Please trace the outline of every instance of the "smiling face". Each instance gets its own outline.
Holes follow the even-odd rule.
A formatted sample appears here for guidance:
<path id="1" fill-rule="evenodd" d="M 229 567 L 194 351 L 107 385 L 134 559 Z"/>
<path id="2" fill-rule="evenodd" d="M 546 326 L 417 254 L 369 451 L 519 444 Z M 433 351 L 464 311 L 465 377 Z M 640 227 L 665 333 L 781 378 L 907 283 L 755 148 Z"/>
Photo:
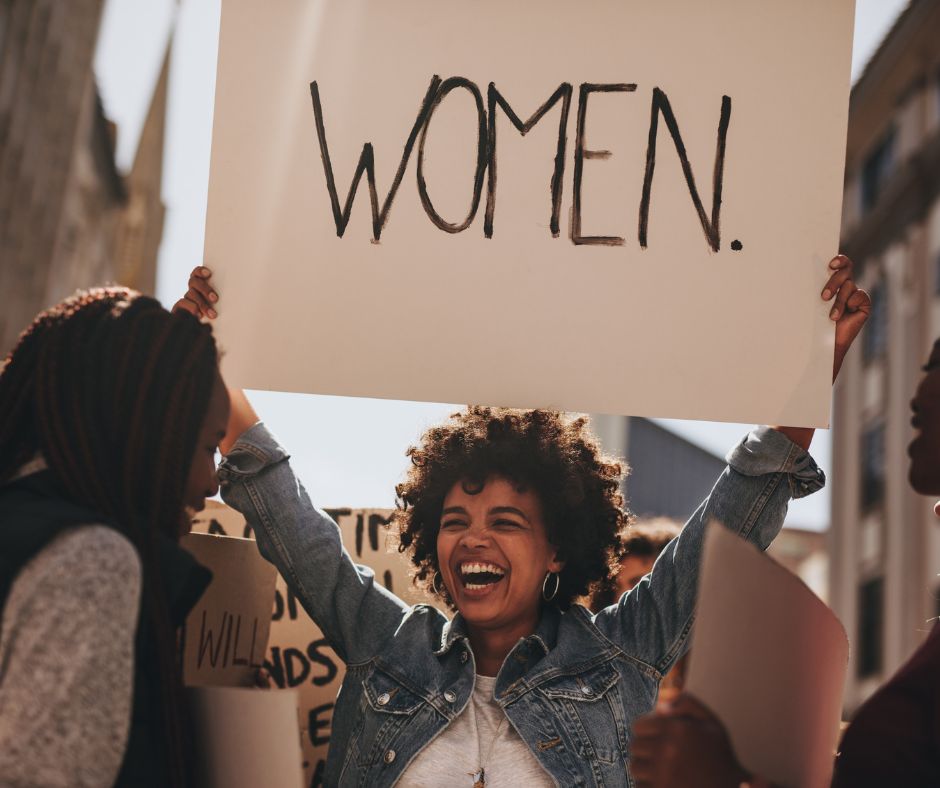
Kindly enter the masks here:
<path id="1" fill-rule="evenodd" d="M 926 495 L 940 495 L 940 338 L 934 345 L 925 369 L 926 374 L 919 384 L 911 404 L 913 414 L 912 425 L 918 433 L 907 450 L 911 460 L 909 474 L 909 481 L 916 492 Z"/>
<path id="2" fill-rule="evenodd" d="M 455 605 L 470 626 L 485 629 L 519 630 L 519 638 L 532 633 L 538 620 L 543 583 L 547 572 L 559 572 L 564 565 L 556 556 L 556 550 L 548 541 L 541 504 L 536 494 L 529 490 L 520 491 L 514 484 L 502 477 L 490 477 L 478 492 L 468 493 L 464 483 L 456 483 L 445 497 L 437 541 L 437 556 L 444 583 Z"/>

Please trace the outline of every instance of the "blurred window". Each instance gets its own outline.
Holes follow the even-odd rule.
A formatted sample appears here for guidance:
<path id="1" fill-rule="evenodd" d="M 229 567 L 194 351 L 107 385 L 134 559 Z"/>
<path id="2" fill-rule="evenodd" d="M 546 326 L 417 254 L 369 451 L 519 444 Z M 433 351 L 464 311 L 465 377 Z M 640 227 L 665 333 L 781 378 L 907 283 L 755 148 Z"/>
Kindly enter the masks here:
<path id="1" fill-rule="evenodd" d="M 858 633 L 858 649 L 857 672 L 859 679 L 879 674 L 882 669 L 883 592 L 883 578 L 879 577 L 867 581 L 859 587 Z"/>
<path id="2" fill-rule="evenodd" d="M 934 265 L 934 275 L 935 273 L 934 290 L 935 294 L 940 295 L 940 251 L 939 249 L 935 256 Z M 940 96 L 938 96 L 938 103 L 940 103 Z M 940 93 L 939 89 L 937 93 Z"/>
<path id="3" fill-rule="evenodd" d="M 868 362 L 883 355 L 887 344 L 888 319 L 886 286 L 882 283 L 870 288 L 870 295 L 872 299 L 872 308 L 870 318 L 862 335 L 863 339 L 863 353 L 865 361 Z"/>
<path id="4" fill-rule="evenodd" d="M 886 183 L 894 171 L 895 165 L 895 133 L 893 128 L 887 135 L 868 156 L 863 165 L 861 176 L 861 205 L 862 213 L 867 213 L 876 205 Z"/>
<path id="5" fill-rule="evenodd" d="M 861 503 L 863 512 L 867 512 L 881 503 L 884 497 L 885 477 L 885 429 L 883 423 L 879 423 L 867 429 L 862 437 L 861 458 Z"/>

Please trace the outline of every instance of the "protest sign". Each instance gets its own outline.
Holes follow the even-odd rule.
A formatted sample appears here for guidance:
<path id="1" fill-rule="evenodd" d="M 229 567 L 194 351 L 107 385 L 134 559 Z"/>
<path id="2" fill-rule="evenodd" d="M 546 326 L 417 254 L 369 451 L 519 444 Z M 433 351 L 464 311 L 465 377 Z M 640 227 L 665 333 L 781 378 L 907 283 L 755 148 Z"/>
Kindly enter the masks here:
<path id="1" fill-rule="evenodd" d="M 263 662 L 278 688 L 294 688 L 298 691 L 299 717 L 305 784 L 311 787 L 321 786 L 330 739 L 332 714 L 335 699 L 345 674 L 345 666 L 328 644 L 320 629 L 314 624 L 287 586 L 283 578 L 277 575 L 267 654 Z M 371 566 L 379 582 L 410 603 L 428 600 L 417 591 L 410 581 L 406 559 L 394 549 L 390 550 L 386 540 L 391 510 L 357 509 L 340 508 L 327 510 L 340 527 L 344 544 L 356 562 Z M 240 513 L 218 502 L 209 501 L 206 508 L 193 522 L 194 532 L 252 537 L 251 530 Z"/>
<path id="2" fill-rule="evenodd" d="M 260 556 L 252 540 L 240 538 L 191 533 L 182 538 L 181 545 L 213 573 L 213 580 L 187 618 L 184 629 L 183 652 L 183 674 L 185 683 L 190 686 L 253 686 L 255 674 L 265 658 L 277 572 L 273 566 Z"/>
<path id="3" fill-rule="evenodd" d="M 726 726 L 741 766 L 784 788 L 822 788 L 829 786 L 839 729 L 843 688 L 848 657 L 848 640 L 836 616 L 796 576 L 719 524 L 711 523 L 707 533 L 699 586 L 699 597 L 686 689 L 710 707 Z"/>
<path id="4" fill-rule="evenodd" d="M 221 297 L 218 326 L 227 381 L 248 388 L 656 416 L 825 426 L 828 422 L 834 331 L 820 294 L 828 260 L 838 251 L 854 0 L 755 2 L 495 0 L 461 3 L 432 0 L 285 0 L 274 4 L 223 0 L 205 246 Z"/>
<path id="5" fill-rule="evenodd" d="M 188 690 L 192 710 L 196 739 L 195 753 L 198 785 L 204 788 L 257 788 L 261 786 L 276 786 L 280 788 L 301 788 L 304 784 L 301 765 L 301 750 L 297 728 L 298 695 L 294 690 L 262 691 L 258 689 L 223 687 L 193 687 Z"/>

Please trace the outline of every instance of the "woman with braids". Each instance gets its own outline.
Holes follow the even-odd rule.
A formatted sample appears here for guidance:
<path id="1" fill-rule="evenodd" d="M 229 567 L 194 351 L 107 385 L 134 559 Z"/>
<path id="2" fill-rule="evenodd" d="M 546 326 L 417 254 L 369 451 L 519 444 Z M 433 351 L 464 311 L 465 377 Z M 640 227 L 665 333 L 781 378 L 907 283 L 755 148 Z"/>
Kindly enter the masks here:
<path id="1" fill-rule="evenodd" d="M 23 334 L 0 372 L 0 782 L 4 785 L 181 786 L 188 782 L 187 734 L 176 645 L 176 630 L 207 585 L 211 575 L 178 546 L 179 536 L 188 530 L 189 514 L 218 490 L 214 454 L 228 419 L 228 397 L 217 368 L 217 351 L 209 328 L 187 314 L 170 314 L 154 300 L 119 287 L 81 292 L 39 315 Z"/>
<path id="2" fill-rule="evenodd" d="M 235 394 L 220 473 L 223 498 L 247 517 L 263 555 L 277 567 L 348 668 L 335 708 L 324 784 L 332 786 L 451 786 L 628 785 L 631 723 L 654 706 L 659 682 L 685 650 L 693 618 L 699 557 L 706 523 L 713 519 L 765 548 L 782 526 L 788 500 L 820 489 L 824 478 L 807 452 L 812 430 L 761 428 L 751 433 L 728 455 L 728 465 L 707 498 L 639 585 L 596 615 L 571 602 L 614 570 L 622 556 L 621 528 L 629 518 L 619 491 L 623 467 L 602 455 L 584 420 L 553 412 L 471 407 L 428 431 L 408 453 L 413 464 L 398 490 L 400 546 L 414 565 L 416 578 L 447 612 L 430 605 L 409 606 L 376 583 L 371 570 L 353 563 L 333 522 L 315 508 L 292 471 L 285 451 L 258 420 L 244 396 Z M 870 300 L 852 281 L 852 263 L 842 256 L 832 261 L 823 300 L 835 298 L 836 368 L 867 316 Z M 195 269 L 180 307 L 210 318 L 218 301 L 206 269 Z"/>

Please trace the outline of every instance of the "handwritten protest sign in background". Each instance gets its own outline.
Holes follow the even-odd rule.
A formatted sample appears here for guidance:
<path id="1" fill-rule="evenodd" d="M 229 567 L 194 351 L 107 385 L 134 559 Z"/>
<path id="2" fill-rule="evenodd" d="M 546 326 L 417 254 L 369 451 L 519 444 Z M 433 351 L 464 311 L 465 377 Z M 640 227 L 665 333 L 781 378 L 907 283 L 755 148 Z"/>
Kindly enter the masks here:
<path id="1" fill-rule="evenodd" d="M 435 0 L 284 0 L 275 4 L 223 0 L 205 249 L 222 295 L 219 328 L 228 382 L 245 387 L 431 401 L 553 407 L 593 412 L 824 426 L 828 422 L 833 330 L 820 296 L 828 260 L 838 251 L 854 0 L 755 1 L 481 0 L 472 3 Z"/>
<path id="2" fill-rule="evenodd" d="M 304 763 L 305 786 L 321 786 L 331 731 L 332 713 L 336 696 L 345 674 L 344 665 L 278 574 L 265 664 L 275 685 L 281 688 L 296 688 L 299 694 L 299 722 Z M 429 601 L 418 592 L 410 581 L 406 559 L 394 549 L 389 550 L 386 541 L 391 510 L 357 509 L 329 509 L 329 513 L 340 526 L 345 546 L 356 562 L 370 566 L 382 584 L 410 603 Z M 253 536 L 241 513 L 217 502 L 209 501 L 205 510 L 193 522 L 194 532 L 244 537 Z M 258 596 L 269 600 L 270 594 L 262 587 L 257 587 Z"/>
<path id="3" fill-rule="evenodd" d="M 254 686 L 256 671 L 265 657 L 270 624 L 271 602 L 274 596 L 277 573 L 273 566 L 261 557 L 252 540 L 237 537 L 190 533 L 182 538 L 181 545 L 203 565 L 213 572 L 212 582 L 190 612 L 185 622 L 183 650 L 183 677 L 187 686 Z"/>

